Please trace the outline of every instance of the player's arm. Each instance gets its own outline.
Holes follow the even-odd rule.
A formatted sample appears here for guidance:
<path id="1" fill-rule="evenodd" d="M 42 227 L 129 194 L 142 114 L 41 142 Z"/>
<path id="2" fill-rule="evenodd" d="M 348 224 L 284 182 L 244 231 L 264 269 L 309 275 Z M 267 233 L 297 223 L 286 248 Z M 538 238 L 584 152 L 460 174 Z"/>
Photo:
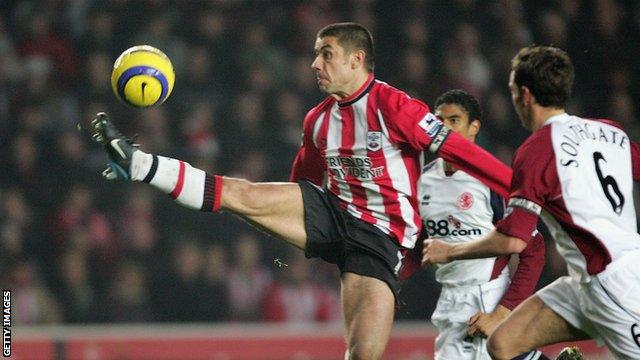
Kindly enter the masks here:
<path id="1" fill-rule="evenodd" d="M 480 240 L 469 242 L 456 244 L 452 244 L 436 239 L 428 239 L 424 241 L 422 264 L 425 265 L 441 263 L 447 263 L 456 260 L 483 258 L 520 253 L 526 248 L 526 242 L 519 238 L 507 235 L 495 230 Z"/>
<path id="2" fill-rule="evenodd" d="M 300 180 L 308 180 L 319 186 L 323 183 L 326 167 L 325 161 L 313 141 L 313 118 L 308 114 L 303 123 L 303 137 L 301 146 L 294 160 L 289 181 L 296 182 Z"/>
<path id="3" fill-rule="evenodd" d="M 429 147 L 429 151 L 434 153 L 481 181 L 503 197 L 508 197 L 510 183 L 512 172 L 509 167 L 485 150 L 460 135 L 443 127 L 440 132 Z M 442 143 L 438 142 L 441 137 Z"/>
<path id="4" fill-rule="evenodd" d="M 507 198 L 512 173 L 510 168 L 485 150 L 445 127 L 441 120 L 431 113 L 429 107 L 420 101 L 409 97 L 405 94 L 399 91 L 387 89 L 380 94 L 380 108 L 383 120 L 388 130 L 392 141 L 401 144 L 406 144 L 418 151 L 427 150 L 436 154 L 472 176 L 478 179 L 503 197 Z"/>
<path id="5" fill-rule="evenodd" d="M 523 251 L 519 255 L 519 261 L 518 266 L 514 274 L 510 285 L 499 303 L 501 305 L 510 310 L 512 310 L 533 293 L 542 272 L 545 260 L 545 246 L 543 237 L 538 231 Z"/>
<path id="6" fill-rule="evenodd" d="M 633 171 L 633 177 L 634 181 L 639 182 L 640 182 L 640 144 L 639 144 L 635 142 L 631 142 L 632 167 Z"/>

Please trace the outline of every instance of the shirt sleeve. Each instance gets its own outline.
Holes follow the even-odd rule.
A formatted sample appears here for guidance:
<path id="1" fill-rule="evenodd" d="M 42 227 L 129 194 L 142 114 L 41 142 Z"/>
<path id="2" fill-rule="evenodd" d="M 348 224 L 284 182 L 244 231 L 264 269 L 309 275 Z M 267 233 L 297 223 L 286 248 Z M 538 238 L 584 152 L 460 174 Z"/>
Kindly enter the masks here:
<path id="1" fill-rule="evenodd" d="M 514 157 L 513 166 L 513 175 L 510 198 L 508 202 L 507 216 L 498 223 L 496 227 L 499 232 L 528 242 L 532 239 L 543 205 L 553 194 L 554 189 L 560 189 L 555 171 L 555 159 L 550 142 L 550 131 L 548 127 L 540 130 L 531 137 L 519 148 Z"/>
<path id="2" fill-rule="evenodd" d="M 380 95 L 380 109 L 384 123 L 388 130 L 391 140 L 397 144 L 406 145 L 417 151 L 429 150 L 436 153 L 445 160 L 452 163 L 465 172 L 481 181 L 503 197 L 507 198 L 511 177 L 511 169 L 488 152 L 472 142 L 467 140 L 460 135 L 443 128 L 443 122 L 430 112 L 429 107 L 420 101 L 412 98 L 398 90 L 387 88 Z"/>
<path id="3" fill-rule="evenodd" d="M 389 87 L 385 87 L 379 94 L 379 108 L 382 116 L 382 120 L 388 131 L 391 141 L 397 144 L 408 146 L 417 151 L 421 151 L 428 148 L 433 135 L 441 128 L 442 122 L 432 113 L 427 105 L 419 100 L 412 98 L 405 93 L 396 89 Z"/>
<path id="4" fill-rule="evenodd" d="M 308 180 L 319 186 L 322 186 L 326 169 L 326 165 L 324 159 L 315 145 L 313 141 L 313 118 L 308 114 L 303 124 L 303 135 L 302 144 L 294 160 L 289 180 L 295 182 L 302 180 Z"/>
<path id="5" fill-rule="evenodd" d="M 472 142 L 466 139 L 459 134 L 454 132 L 449 132 L 438 152 L 439 156 L 479 180 L 501 196 L 507 198 L 509 194 L 509 187 L 512 176 L 512 170 L 505 164 L 496 158 L 488 152 Z"/>
<path id="6" fill-rule="evenodd" d="M 423 246 L 423 242 L 427 237 L 426 232 L 422 231 L 421 235 L 418 237 L 418 241 L 415 244 L 414 248 L 408 249 L 403 250 L 403 254 L 402 265 L 398 275 L 398 281 L 402 283 L 412 276 L 416 272 L 421 269 L 422 252 Z"/>
<path id="7" fill-rule="evenodd" d="M 519 262 L 510 284 L 502 298 L 499 304 L 511 310 L 517 306 L 534 292 L 536 286 L 541 275 L 545 260 L 545 247 L 544 240 L 541 234 L 537 233 L 527 245 L 527 246 L 519 255 Z"/>
<path id="8" fill-rule="evenodd" d="M 633 171 L 633 178 L 636 182 L 640 181 L 640 144 L 639 144 L 635 142 L 631 142 L 632 167 Z"/>

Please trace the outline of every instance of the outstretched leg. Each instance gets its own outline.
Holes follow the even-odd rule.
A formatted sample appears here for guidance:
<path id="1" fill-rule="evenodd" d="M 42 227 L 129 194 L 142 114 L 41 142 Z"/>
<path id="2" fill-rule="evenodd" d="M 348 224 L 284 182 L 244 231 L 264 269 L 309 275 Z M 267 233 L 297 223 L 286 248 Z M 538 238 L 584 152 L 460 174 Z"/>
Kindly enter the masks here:
<path id="1" fill-rule="evenodd" d="M 222 181 L 221 204 L 220 208 L 238 215 L 253 225 L 303 250 L 306 248 L 306 233 L 304 225 L 304 210 L 301 190 L 299 185 L 295 183 L 253 183 L 240 179 L 224 177 Z"/>
<path id="2" fill-rule="evenodd" d="M 301 191 L 299 185 L 294 183 L 254 183 L 244 180 L 210 175 L 180 160 L 144 153 L 130 140 L 120 133 L 106 114 L 100 112 L 92 122 L 93 138 L 101 143 L 107 152 L 109 159 L 109 168 L 103 173 L 109 180 L 128 180 L 145 182 L 168 194 L 183 206 L 198 210 L 207 211 L 227 210 L 239 216 L 255 226 L 304 250 L 306 246 L 306 234 L 304 226 L 304 211 Z"/>

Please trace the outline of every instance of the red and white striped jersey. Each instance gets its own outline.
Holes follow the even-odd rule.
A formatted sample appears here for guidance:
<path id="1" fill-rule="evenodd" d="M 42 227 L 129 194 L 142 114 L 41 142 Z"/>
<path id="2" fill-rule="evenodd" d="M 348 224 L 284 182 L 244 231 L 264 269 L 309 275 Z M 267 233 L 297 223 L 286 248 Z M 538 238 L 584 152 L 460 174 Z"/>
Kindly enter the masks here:
<path id="1" fill-rule="evenodd" d="M 303 125 L 303 143 L 294 163 L 290 180 L 295 181 L 305 179 L 321 186 L 326 175 L 328 189 L 339 198 L 342 208 L 357 218 L 369 223 L 395 238 L 402 247 L 413 248 L 421 227 L 417 198 L 417 184 L 420 173 L 420 155 L 423 150 L 428 149 L 434 135 L 442 128 L 442 122 L 433 115 L 426 104 L 387 84 L 377 80 L 371 75 L 358 91 L 347 98 L 338 101 L 331 96 L 308 112 Z M 509 181 L 510 169 L 472 143 L 462 139 L 458 134 L 450 133 L 439 151 L 439 155 L 487 183 L 503 189 Z"/>
<path id="2" fill-rule="evenodd" d="M 591 275 L 601 274 L 611 264 L 628 252 L 640 250 L 640 236 L 637 232 L 636 215 L 633 200 L 633 181 L 640 181 L 640 146 L 632 142 L 617 123 L 607 120 L 590 120 L 564 114 L 548 119 L 544 126 L 527 139 L 516 152 L 513 163 L 513 181 L 508 211 L 512 212 L 497 225 L 498 231 L 528 241 L 539 216 L 544 220 L 556 242 L 558 250 L 568 264 L 569 274 L 582 281 L 589 281 Z"/>

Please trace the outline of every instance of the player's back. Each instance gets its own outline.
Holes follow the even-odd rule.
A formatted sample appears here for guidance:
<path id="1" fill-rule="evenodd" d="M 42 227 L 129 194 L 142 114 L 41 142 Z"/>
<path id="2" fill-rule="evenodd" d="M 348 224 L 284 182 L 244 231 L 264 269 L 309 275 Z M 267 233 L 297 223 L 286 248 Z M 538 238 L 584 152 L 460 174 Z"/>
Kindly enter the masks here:
<path id="1" fill-rule="evenodd" d="M 554 168 L 557 178 L 552 180 L 544 179 L 540 180 L 554 182 L 554 190 L 549 193 L 542 217 L 554 236 L 559 250 L 567 262 L 571 273 L 586 278 L 587 273 L 593 275 L 601 272 L 612 262 L 633 250 L 640 250 L 640 237 L 637 232 L 636 215 L 633 200 L 633 178 L 630 140 L 624 131 L 609 121 L 590 120 L 564 114 L 552 118 L 534 136 L 546 138 L 547 144 L 553 149 L 551 161 L 555 160 L 555 165 L 549 162 L 548 167 Z"/>

